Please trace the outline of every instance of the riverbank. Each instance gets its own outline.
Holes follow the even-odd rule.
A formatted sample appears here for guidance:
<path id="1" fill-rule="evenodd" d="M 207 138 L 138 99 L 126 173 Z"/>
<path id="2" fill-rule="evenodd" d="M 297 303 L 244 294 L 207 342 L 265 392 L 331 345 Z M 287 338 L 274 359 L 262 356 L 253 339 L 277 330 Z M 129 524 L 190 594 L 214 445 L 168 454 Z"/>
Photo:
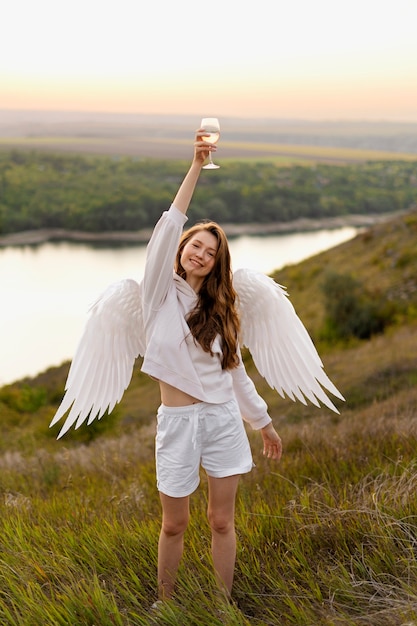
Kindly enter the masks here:
<path id="1" fill-rule="evenodd" d="M 303 218 L 288 222 L 229 224 L 222 224 L 227 236 L 232 237 L 251 235 L 260 235 L 285 234 L 300 232 L 309 232 L 317 230 L 341 228 L 345 227 L 366 228 L 376 224 L 385 222 L 406 212 L 402 211 L 389 213 L 368 215 L 359 215 L 353 214 L 319 219 Z M 142 244 L 148 242 L 153 229 L 149 228 L 132 232 L 122 231 L 113 231 L 97 233 L 62 229 L 42 229 L 27 231 L 0 236 L 0 247 L 38 245 L 53 241 L 70 241 L 82 243 L 119 244 Z"/>

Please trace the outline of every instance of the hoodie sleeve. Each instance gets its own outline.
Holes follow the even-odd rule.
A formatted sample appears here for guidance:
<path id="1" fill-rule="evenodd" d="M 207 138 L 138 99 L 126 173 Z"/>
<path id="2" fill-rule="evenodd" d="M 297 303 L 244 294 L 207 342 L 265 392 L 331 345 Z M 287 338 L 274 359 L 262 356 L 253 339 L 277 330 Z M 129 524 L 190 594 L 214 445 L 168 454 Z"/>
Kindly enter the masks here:
<path id="1" fill-rule="evenodd" d="M 143 307 L 145 322 L 160 308 L 165 299 L 173 279 L 174 264 L 183 227 L 188 218 L 172 204 L 170 209 L 164 212 L 155 227 L 147 247 L 144 275 L 142 283 Z"/>
<path id="2" fill-rule="evenodd" d="M 233 382 L 233 387 L 235 395 L 243 420 L 248 423 L 254 430 L 258 430 L 269 424 L 272 421 L 268 413 L 268 406 L 258 393 L 253 382 L 247 373 L 242 360 L 240 356 L 240 363 L 238 367 L 231 370 Z"/>

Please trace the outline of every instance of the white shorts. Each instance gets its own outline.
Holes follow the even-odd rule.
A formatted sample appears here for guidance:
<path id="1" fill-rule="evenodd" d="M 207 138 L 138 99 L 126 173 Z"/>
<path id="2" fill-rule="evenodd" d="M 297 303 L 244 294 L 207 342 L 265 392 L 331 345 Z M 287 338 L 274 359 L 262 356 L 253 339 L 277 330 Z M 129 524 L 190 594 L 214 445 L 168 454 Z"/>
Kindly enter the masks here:
<path id="1" fill-rule="evenodd" d="M 182 497 L 190 495 L 197 487 L 200 481 L 199 471 L 201 463 L 208 476 L 220 478 L 249 472 L 253 466 L 251 450 L 239 409 L 235 399 L 222 404 L 211 404 L 203 402 L 180 407 L 159 406 L 157 416 L 156 455 L 157 488 L 161 492 L 172 497 Z"/>

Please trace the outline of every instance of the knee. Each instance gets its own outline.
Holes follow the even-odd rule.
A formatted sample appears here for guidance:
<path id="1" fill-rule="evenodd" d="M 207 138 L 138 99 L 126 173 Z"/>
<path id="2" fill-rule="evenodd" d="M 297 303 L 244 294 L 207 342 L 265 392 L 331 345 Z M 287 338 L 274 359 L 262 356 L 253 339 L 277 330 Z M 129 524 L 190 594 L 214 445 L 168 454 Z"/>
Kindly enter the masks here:
<path id="1" fill-rule="evenodd" d="M 188 525 L 188 515 L 187 517 L 169 518 L 163 518 L 162 525 L 162 530 L 165 535 L 171 537 L 179 536 L 184 534 L 186 529 Z"/>
<path id="2" fill-rule="evenodd" d="M 215 532 L 219 534 L 226 534 L 234 530 L 234 520 L 233 516 L 228 515 L 221 512 L 217 512 L 212 510 L 208 510 L 208 519 L 212 532 Z"/>

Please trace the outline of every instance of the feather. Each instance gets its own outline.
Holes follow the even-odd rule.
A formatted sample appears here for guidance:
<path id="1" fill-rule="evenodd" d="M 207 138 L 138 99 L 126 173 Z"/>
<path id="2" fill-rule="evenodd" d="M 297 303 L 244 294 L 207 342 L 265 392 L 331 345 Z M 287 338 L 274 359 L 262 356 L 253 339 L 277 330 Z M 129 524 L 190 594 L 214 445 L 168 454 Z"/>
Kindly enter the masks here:
<path id="1" fill-rule="evenodd" d="M 135 359 L 145 353 L 145 336 L 143 323 L 140 285 L 132 279 L 124 279 L 109 286 L 89 309 L 89 316 L 71 364 L 65 387 L 65 393 L 61 403 L 49 426 L 53 426 L 70 410 L 57 438 L 61 437 L 74 425 L 76 429 L 87 420 L 89 425 L 97 416 L 99 420 L 107 410 L 109 414 L 122 397 L 131 380 Z"/>
<path id="2" fill-rule="evenodd" d="M 341 394 L 325 373 L 322 362 L 310 337 L 289 299 L 286 289 L 271 278 L 259 272 L 246 269 L 239 269 L 234 272 L 233 283 L 238 296 L 238 307 L 241 324 L 241 345 L 247 347 L 259 372 L 271 387 L 275 389 L 283 397 L 287 396 L 294 401 L 298 400 L 307 405 L 306 398 L 316 406 L 320 406 L 319 401 L 335 412 L 340 413 L 322 388 L 327 390 L 341 400 L 345 400 Z"/>

